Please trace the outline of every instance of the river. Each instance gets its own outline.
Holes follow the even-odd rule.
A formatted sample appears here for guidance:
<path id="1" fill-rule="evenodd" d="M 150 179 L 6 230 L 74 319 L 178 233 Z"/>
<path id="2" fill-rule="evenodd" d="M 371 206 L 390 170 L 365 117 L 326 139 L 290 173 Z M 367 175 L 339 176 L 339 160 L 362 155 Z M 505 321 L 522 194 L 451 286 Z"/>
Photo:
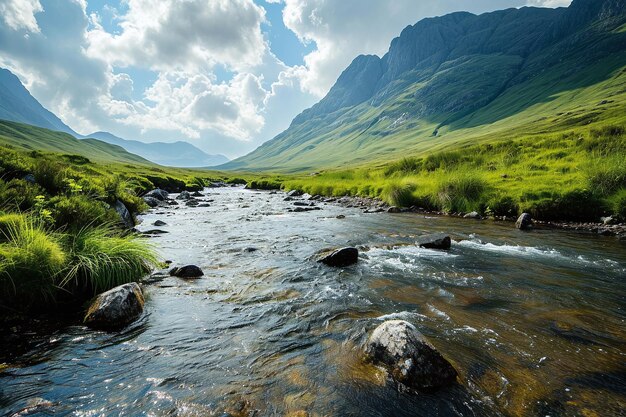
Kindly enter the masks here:
<path id="1" fill-rule="evenodd" d="M 153 229 L 154 220 L 165 220 L 168 233 L 151 238 L 161 255 L 177 264 L 197 263 L 206 276 L 195 281 L 169 277 L 145 286 L 146 304 L 143 317 L 120 333 L 95 332 L 77 324 L 64 324 L 60 329 L 34 332 L 20 353 L 3 351 L 0 369 L 0 415 L 12 415 L 30 404 L 32 415 L 105 416 L 501 416 L 620 416 L 626 406 L 626 245 L 614 238 L 551 230 L 517 231 L 512 224 L 410 214 L 364 214 L 361 210 L 320 203 L 321 211 L 291 213 L 292 202 L 284 201 L 284 194 L 229 188 L 205 189 L 210 207 L 172 207 L 155 209 L 143 216 L 139 230 Z M 361 361 L 361 347 L 372 329 L 389 317 L 411 321 L 459 371 L 459 384 L 434 392 L 415 394 L 399 392 L 382 371 Z M 337 270 L 315 262 L 311 256 L 322 249 L 348 245 L 360 247 L 360 261 L 354 266 Z M 454 241 L 450 251 L 422 249 L 415 245 L 418 236 L 434 232 L 448 233 Z"/>

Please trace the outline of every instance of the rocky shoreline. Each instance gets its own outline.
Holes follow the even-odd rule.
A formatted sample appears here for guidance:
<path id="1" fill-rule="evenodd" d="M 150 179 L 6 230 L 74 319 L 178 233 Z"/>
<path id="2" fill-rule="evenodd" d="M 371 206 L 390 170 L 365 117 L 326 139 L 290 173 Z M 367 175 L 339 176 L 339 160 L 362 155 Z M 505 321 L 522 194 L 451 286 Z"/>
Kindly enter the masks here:
<path id="1" fill-rule="evenodd" d="M 439 211 L 431 211 L 415 206 L 407 208 L 403 208 L 391 206 L 379 199 L 367 197 L 348 196 L 336 197 L 311 196 L 307 194 L 302 194 L 298 197 L 307 200 L 335 204 L 348 208 L 359 208 L 365 213 L 379 213 L 383 212 L 394 213 L 412 213 L 431 216 L 444 216 L 449 217 L 464 218 L 472 220 L 486 220 L 515 223 L 518 217 L 497 216 L 499 217 L 483 217 L 479 214 L 475 212 L 467 213 L 447 213 Z M 605 223 L 600 222 L 596 223 L 588 222 L 562 222 L 534 220 L 534 229 L 557 229 L 592 234 L 597 234 L 603 236 L 613 236 L 621 240 L 626 240 L 626 224 L 623 223 L 611 224 L 612 219 L 607 218 Z M 291 198 L 295 197 L 292 193 Z"/>

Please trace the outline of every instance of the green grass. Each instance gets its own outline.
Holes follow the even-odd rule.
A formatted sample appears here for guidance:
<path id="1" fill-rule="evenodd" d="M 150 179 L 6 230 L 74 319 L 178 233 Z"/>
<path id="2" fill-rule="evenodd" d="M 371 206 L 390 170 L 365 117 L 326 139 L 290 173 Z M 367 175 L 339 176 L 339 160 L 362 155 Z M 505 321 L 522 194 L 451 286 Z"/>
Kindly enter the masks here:
<path id="1" fill-rule="evenodd" d="M 133 235 L 122 235 L 113 226 L 101 225 L 82 229 L 75 233 L 64 233 L 47 228 L 35 215 L 13 214 L 0 215 L 0 306 L 7 308 L 26 310 L 35 309 L 58 302 L 79 302 L 120 284 L 141 280 L 157 262 L 155 253 L 151 246 L 141 239 Z"/>
<path id="2" fill-rule="evenodd" d="M 485 214 L 514 216 L 523 211 L 531 211 L 538 219 L 557 220 L 598 221 L 601 215 L 615 214 L 624 219 L 624 205 L 626 190 L 626 138 L 624 125 L 604 124 L 591 127 L 569 129 L 563 132 L 543 134 L 528 138 L 461 146 L 452 151 L 440 151 L 421 157 L 406 157 L 396 162 L 369 167 L 324 171 L 316 175 L 291 176 L 283 180 L 283 189 L 300 189 L 312 194 L 331 195 L 356 195 L 380 198 L 392 205 L 415 206 L 452 212 L 467 212 L 475 210 Z"/>

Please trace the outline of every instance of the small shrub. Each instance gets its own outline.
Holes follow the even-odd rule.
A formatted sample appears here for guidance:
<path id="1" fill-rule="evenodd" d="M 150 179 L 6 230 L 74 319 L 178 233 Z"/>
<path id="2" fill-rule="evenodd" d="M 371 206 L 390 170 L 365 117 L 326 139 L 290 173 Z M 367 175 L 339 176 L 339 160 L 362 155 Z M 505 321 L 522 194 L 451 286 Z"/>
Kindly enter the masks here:
<path id="1" fill-rule="evenodd" d="M 115 222 L 119 220 L 114 210 L 107 209 L 104 203 L 90 198 L 84 195 L 74 195 L 69 197 L 61 196 L 55 197 L 50 200 L 50 207 L 52 207 L 52 214 L 55 224 L 58 228 L 65 227 L 73 229 L 80 229 L 90 225 L 95 225 L 108 222 Z"/>
<path id="2" fill-rule="evenodd" d="M 503 197 L 495 197 L 490 200 L 486 209 L 485 210 L 487 213 L 496 216 L 504 216 L 511 217 L 519 215 L 519 206 L 513 198 L 509 196 L 505 196 Z"/>
<path id="3" fill-rule="evenodd" d="M 34 207 L 37 201 L 37 196 L 44 194 L 45 191 L 39 186 L 20 179 L 14 179 L 6 183 L 0 180 L 0 209 L 16 211 L 26 211 Z"/>
<path id="4" fill-rule="evenodd" d="M 246 185 L 246 187 L 251 189 L 270 190 L 274 190 L 281 189 L 282 184 L 283 183 L 277 180 L 260 179 L 256 180 L 249 181 Z"/>
<path id="5" fill-rule="evenodd" d="M 47 159 L 42 159 L 33 165 L 33 172 L 37 183 L 45 189 L 50 194 L 55 195 L 60 193 L 66 188 L 67 167 Z"/>
<path id="6" fill-rule="evenodd" d="M 621 222 L 626 221 L 626 189 L 621 189 L 612 199 L 612 214 L 616 215 Z"/>
<path id="7" fill-rule="evenodd" d="M 598 195 L 586 190 L 575 190 L 562 195 L 556 194 L 551 198 L 540 201 L 531 206 L 530 210 L 533 217 L 542 220 L 550 220 L 557 221 L 561 220 L 576 221 L 598 221 L 601 216 L 607 213 L 607 208 L 606 204 Z"/>

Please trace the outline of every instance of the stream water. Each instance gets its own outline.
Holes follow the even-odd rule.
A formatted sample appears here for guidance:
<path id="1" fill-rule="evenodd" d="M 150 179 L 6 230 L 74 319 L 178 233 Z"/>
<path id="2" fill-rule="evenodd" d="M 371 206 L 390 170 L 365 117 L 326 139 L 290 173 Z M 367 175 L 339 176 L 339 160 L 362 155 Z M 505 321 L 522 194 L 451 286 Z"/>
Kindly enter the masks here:
<path id="1" fill-rule="evenodd" d="M 164 258 L 178 264 L 197 263 L 206 275 L 197 281 L 169 277 L 145 287 L 146 305 L 143 317 L 120 333 L 94 332 L 74 323 L 52 331 L 30 333 L 26 350 L 2 353 L 0 369 L 0 415 L 11 415 L 31 406 L 20 415 L 117 416 L 500 416 L 626 416 L 626 245 L 616 239 L 556 231 L 519 232 L 510 224 L 408 214 L 363 214 L 361 210 L 320 203 L 321 211 L 290 213 L 292 202 L 283 201 L 284 195 L 233 188 L 205 189 L 210 207 L 191 208 L 183 205 L 155 210 L 144 216 L 140 230 L 153 229 L 154 220 L 165 220 L 168 233 L 151 238 Z M 381 370 L 361 361 L 361 347 L 374 327 L 391 317 L 411 321 L 454 365 L 460 374 L 457 386 L 419 395 L 400 392 Z M 349 245 L 361 247 L 359 264 L 335 270 L 312 261 L 311 256 L 323 248 Z M 445 231 L 455 240 L 450 251 L 422 249 L 415 244 L 418 235 Z"/>

